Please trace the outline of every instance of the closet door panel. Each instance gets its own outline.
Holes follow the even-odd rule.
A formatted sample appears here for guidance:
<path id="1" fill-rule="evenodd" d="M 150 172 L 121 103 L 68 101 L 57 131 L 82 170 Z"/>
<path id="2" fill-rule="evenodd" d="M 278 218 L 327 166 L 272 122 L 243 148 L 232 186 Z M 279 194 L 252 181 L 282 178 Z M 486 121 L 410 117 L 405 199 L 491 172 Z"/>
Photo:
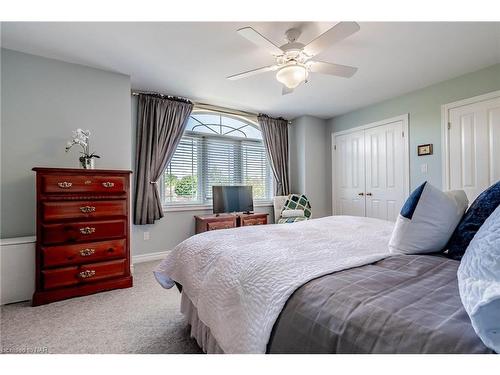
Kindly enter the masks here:
<path id="1" fill-rule="evenodd" d="M 359 132 L 337 136 L 335 141 L 336 147 L 336 157 L 335 176 L 336 195 L 335 214 L 340 215 L 365 216 L 365 201 L 364 197 L 365 185 L 364 143 L 364 132 Z"/>
<path id="2" fill-rule="evenodd" d="M 461 189 L 465 190 L 470 203 L 485 189 L 500 179 L 500 98 L 497 98 L 454 108 L 449 110 L 448 146 L 449 150 L 449 180 L 448 184 L 450 190 Z"/>
<path id="3" fill-rule="evenodd" d="M 405 197 L 404 164 L 404 150 L 403 125 L 402 121 L 398 121 L 392 123 L 365 130 L 366 185 L 366 216 L 376 218 L 393 221 L 395 220 L 401 207 L 402 207 Z"/>

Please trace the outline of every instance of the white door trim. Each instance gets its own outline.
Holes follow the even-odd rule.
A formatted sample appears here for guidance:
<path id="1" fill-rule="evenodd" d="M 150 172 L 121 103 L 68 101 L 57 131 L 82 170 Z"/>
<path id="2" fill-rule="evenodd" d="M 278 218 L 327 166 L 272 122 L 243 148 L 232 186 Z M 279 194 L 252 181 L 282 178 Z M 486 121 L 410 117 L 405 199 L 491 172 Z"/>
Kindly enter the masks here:
<path id="1" fill-rule="evenodd" d="M 404 174 L 404 190 L 407 196 L 410 194 L 410 166 L 409 143 L 409 113 L 408 113 L 378 121 L 359 126 L 345 130 L 331 133 L 331 145 L 332 175 L 331 181 L 332 191 L 332 214 L 335 215 L 335 180 L 336 172 L 335 168 L 336 164 L 335 155 L 335 138 L 340 135 L 350 134 L 355 132 L 389 124 L 395 122 L 402 121 L 403 125 L 404 139 L 405 137 L 406 142 L 404 142 L 404 165 L 405 169 Z"/>
<path id="2" fill-rule="evenodd" d="M 445 191 L 450 189 L 450 181 L 449 177 L 450 173 L 449 166 L 449 143 L 448 134 L 449 112 L 451 109 L 484 101 L 500 97 L 500 90 L 492 92 L 445 104 L 441 105 L 441 124 L 442 166 L 442 182 L 443 190 Z"/>
<path id="3" fill-rule="evenodd" d="M 409 113 L 406 113 L 401 115 L 382 120 L 355 127 L 345 130 L 332 133 L 334 136 L 343 135 L 375 127 L 388 124 L 393 122 L 402 121 L 403 121 L 403 125 L 408 125 Z"/>

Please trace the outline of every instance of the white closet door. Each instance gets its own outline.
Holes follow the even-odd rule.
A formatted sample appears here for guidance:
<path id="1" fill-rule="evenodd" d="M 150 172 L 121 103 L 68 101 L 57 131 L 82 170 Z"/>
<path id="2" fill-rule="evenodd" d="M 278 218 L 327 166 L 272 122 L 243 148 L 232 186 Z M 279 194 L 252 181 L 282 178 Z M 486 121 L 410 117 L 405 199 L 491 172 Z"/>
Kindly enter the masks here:
<path id="1" fill-rule="evenodd" d="M 449 114 L 448 145 L 449 151 L 448 165 L 449 175 L 449 189 L 464 189 L 470 202 L 471 202 L 485 189 L 500 179 L 500 97 L 450 109 Z"/>
<path id="2" fill-rule="evenodd" d="M 363 130 L 358 132 L 336 136 L 336 157 L 335 176 L 336 183 L 336 201 L 335 214 L 340 215 L 365 216 L 365 201 L 364 197 L 365 187 L 364 135 L 364 134 Z"/>
<path id="3" fill-rule="evenodd" d="M 405 144 L 402 120 L 368 129 L 365 132 L 366 183 L 366 217 L 378 218 L 391 221 L 395 221 L 405 199 Z"/>

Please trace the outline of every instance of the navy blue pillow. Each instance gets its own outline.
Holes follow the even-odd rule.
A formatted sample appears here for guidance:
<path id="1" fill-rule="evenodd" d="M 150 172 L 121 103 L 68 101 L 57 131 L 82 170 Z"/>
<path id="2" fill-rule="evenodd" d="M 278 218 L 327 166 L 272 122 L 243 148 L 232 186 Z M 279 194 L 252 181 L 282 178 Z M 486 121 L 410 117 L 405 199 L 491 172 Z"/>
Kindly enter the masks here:
<path id="1" fill-rule="evenodd" d="M 410 195 L 404 204 L 401 210 L 400 215 L 406 218 L 411 220 L 419 201 L 426 184 L 427 184 L 427 181 L 426 181 L 414 190 Z"/>
<path id="2" fill-rule="evenodd" d="M 480 194 L 468 209 L 464 215 L 456 228 L 445 249 L 445 254 L 451 258 L 460 260 L 464 254 L 470 242 L 476 233 L 485 221 L 500 204 L 500 181 L 499 181 Z"/>

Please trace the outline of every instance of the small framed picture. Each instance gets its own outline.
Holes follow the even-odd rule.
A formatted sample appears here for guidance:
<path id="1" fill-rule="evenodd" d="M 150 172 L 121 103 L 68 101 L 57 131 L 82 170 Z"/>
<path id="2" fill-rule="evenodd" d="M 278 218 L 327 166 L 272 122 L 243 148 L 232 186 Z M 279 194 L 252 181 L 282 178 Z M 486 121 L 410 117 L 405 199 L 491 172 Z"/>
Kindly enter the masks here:
<path id="1" fill-rule="evenodd" d="M 419 145 L 417 146 L 418 156 L 431 155 L 433 154 L 433 144 L 425 144 L 423 145 Z"/>

